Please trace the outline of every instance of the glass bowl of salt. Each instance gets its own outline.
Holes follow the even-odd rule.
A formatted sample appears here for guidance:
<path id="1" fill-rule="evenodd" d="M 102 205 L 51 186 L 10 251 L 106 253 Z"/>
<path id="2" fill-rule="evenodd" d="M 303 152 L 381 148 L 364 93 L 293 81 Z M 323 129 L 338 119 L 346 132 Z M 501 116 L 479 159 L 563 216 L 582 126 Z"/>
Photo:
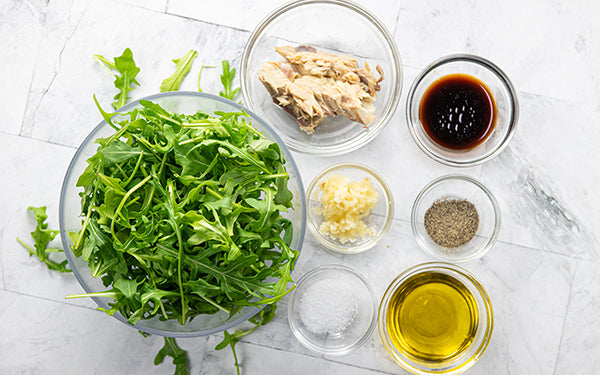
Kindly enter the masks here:
<path id="1" fill-rule="evenodd" d="M 315 268 L 307 273 L 298 281 L 295 289 L 292 293 L 288 307 L 288 318 L 291 330 L 302 345 L 316 353 L 330 355 L 342 355 L 347 354 L 360 346 L 370 337 L 376 326 L 377 304 L 372 286 L 362 274 L 348 267 L 340 265 L 325 265 Z"/>

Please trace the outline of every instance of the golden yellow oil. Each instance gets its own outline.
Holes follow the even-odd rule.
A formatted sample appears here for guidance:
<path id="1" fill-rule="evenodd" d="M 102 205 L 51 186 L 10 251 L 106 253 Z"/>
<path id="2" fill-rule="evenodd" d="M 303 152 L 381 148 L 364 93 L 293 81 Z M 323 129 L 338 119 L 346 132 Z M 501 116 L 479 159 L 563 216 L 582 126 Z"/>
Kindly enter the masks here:
<path id="1" fill-rule="evenodd" d="M 392 343 L 398 350 L 413 360 L 426 362 L 441 363 L 451 360 L 466 351 L 473 340 L 477 331 L 478 313 L 476 302 L 472 294 L 464 284 L 452 276 L 436 272 L 424 272 L 413 276 L 403 282 L 390 298 L 386 319 L 386 323 Z"/>

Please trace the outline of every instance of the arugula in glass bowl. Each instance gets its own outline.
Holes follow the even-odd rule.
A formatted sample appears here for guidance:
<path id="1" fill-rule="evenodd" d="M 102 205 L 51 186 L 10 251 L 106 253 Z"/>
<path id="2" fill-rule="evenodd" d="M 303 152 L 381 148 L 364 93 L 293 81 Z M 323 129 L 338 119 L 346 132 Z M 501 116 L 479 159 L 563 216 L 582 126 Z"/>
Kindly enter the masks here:
<path id="1" fill-rule="evenodd" d="M 255 314 L 263 305 L 277 302 L 290 291 L 293 284 L 291 273 L 301 245 L 305 226 L 302 182 L 290 156 L 263 122 L 261 132 L 251 123 L 259 121 L 235 103 L 209 94 L 178 92 L 159 95 L 127 105 L 116 118 L 105 112 L 104 134 L 109 126 L 115 129 L 107 137 L 93 131 L 84 143 L 89 151 L 93 140 L 98 146 L 83 168 L 84 155 L 76 154 L 63 185 L 60 218 L 62 236 L 68 235 L 72 244 L 65 252 L 86 293 L 67 297 L 94 297 L 100 308 L 143 331 L 172 337 L 211 334 L 231 327 Z M 207 110 L 184 114 L 165 109 L 159 102 L 170 106 L 179 96 L 186 100 L 217 104 Z M 80 231 L 69 231 L 74 224 L 66 224 L 75 189 L 73 185 L 78 186 L 81 199 Z M 219 316 L 205 324 L 194 325 L 199 317 Z M 224 104 L 236 110 L 220 111 Z M 292 176 L 287 172 L 291 164 Z M 287 186 L 291 182 L 294 193 Z"/>

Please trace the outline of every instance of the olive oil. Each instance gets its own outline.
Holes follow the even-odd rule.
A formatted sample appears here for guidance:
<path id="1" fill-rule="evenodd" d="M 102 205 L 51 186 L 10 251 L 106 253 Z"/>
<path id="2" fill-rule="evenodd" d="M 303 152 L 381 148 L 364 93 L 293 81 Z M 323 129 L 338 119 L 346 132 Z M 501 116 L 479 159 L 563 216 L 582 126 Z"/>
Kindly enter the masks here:
<path id="1" fill-rule="evenodd" d="M 407 279 L 391 296 L 386 318 L 386 323 L 392 343 L 398 350 L 413 360 L 432 363 L 442 363 L 453 359 L 466 351 L 472 342 L 477 331 L 478 313 L 476 302 L 472 294 L 464 284 L 452 276 L 437 272 L 422 272 Z"/>

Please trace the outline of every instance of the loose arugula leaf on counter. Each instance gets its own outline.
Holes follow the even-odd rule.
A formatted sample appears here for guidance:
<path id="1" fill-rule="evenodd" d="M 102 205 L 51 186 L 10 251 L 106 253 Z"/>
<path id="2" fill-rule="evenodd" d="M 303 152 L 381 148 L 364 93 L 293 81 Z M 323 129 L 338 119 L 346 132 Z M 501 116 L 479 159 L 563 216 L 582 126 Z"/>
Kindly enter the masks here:
<path id="1" fill-rule="evenodd" d="M 232 89 L 233 81 L 235 77 L 236 69 L 234 68 L 230 69 L 228 60 L 222 60 L 222 67 L 223 71 L 221 75 L 221 81 L 225 90 L 220 91 L 219 94 L 220 96 L 228 99 L 233 100 L 241 88 Z"/>
<path id="2" fill-rule="evenodd" d="M 182 325 L 200 314 L 213 314 L 221 310 L 232 315 L 245 306 L 260 306 L 277 302 L 290 291 L 291 274 L 298 252 L 291 249 L 292 223 L 280 215 L 291 206 L 292 195 L 287 188 L 288 176 L 283 155 L 277 143 L 267 140 L 248 123 L 243 113 L 219 113 L 212 115 L 203 112 L 187 115 L 171 113 L 155 103 L 141 100 L 141 107 L 112 121 L 117 130 L 114 135 L 96 141 L 100 146 L 76 184 L 82 188 L 82 230 L 71 235 L 74 254 L 88 262 L 93 277 L 101 278 L 108 291 L 68 296 L 72 298 L 91 296 L 112 298 L 108 308 L 102 310 L 111 315 L 118 311 L 130 324 L 157 316 L 162 320 L 176 319 Z"/>
<path id="3" fill-rule="evenodd" d="M 47 220 L 46 207 L 30 207 L 27 208 L 34 213 L 37 224 L 35 230 L 31 234 L 34 241 L 34 248 L 28 245 L 21 239 L 17 238 L 18 242 L 29 251 L 30 255 L 34 255 L 51 270 L 67 273 L 72 272 L 71 270 L 67 268 L 67 261 L 66 259 L 59 263 L 49 258 L 49 255 L 53 253 L 64 253 L 63 249 L 53 248 L 49 248 L 48 245 L 56 236 L 60 232 L 57 230 L 48 229 L 48 225 L 45 221 Z"/>
<path id="4" fill-rule="evenodd" d="M 187 364 L 187 352 L 180 348 L 177 344 L 174 338 L 164 337 L 164 345 L 157 354 L 154 360 L 154 364 L 158 365 L 163 362 L 164 358 L 167 356 L 173 358 L 173 363 L 175 366 L 175 370 L 174 375 L 188 375 Z"/>
<path id="5" fill-rule="evenodd" d="M 163 81 L 160 87 L 160 92 L 173 91 L 177 91 L 179 88 L 181 82 L 184 78 L 189 72 L 191 68 L 192 64 L 194 60 L 198 55 L 197 51 L 191 49 L 186 55 L 180 58 L 172 60 L 176 64 L 176 69 L 174 73 Z"/>
<path id="6" fill-rule="evenodd" d="M 133 59 L 132 51 L 128 48 L 126 48 L 121 56 L 114 58 L 114 63 L 100 55 L 94 55 L 94 59 L 99 62 L 104 67 L 112 70 L 116 70 L 119 74 L 115 76 L 114 86 L 119 89 L 119 93 L 113 98 L 117 100 L 112 103 L 114 108 L 118 109 L 125 105 L 129 98 L 127 94 L 135 88 L 131 86 L 134 84 L 139 86 L 139 82 L 135 79 L 140 70 L 136 65 Z"/>

